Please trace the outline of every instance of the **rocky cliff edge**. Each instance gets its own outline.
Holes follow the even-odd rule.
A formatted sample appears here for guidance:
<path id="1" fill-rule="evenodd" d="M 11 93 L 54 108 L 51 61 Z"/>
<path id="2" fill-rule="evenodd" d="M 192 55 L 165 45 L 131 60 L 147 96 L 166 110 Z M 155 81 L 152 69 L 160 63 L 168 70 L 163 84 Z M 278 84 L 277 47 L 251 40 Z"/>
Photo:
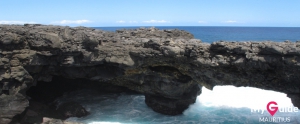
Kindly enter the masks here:
<path id="1" fill-rule="evenodd" d="M 118 30 L 115 32 L 109 32 L 82 27 L 71 28 L 69 27 L 25 24 L 27 25 L 0 25 L 0 122 L 10 122 L 13 116 L 21 113 L 29 104 L 25 92 L 30 87 L 35 85 L 37 81 L 51 82 L 53 76 L 60 76 L 66 78 L 73 79 L 82 78 L 100 83 L 109 83 L 114 85 L 126 87 L 132 90 L 145 94 L 145 101 L 147 105 L 157 112 L 172 115 L 181 114 L 190 104 L 194 103 L 196 98 L 201 92 L 201 87 L 204 86 L 210 89 L 217 85 L 249 86 L 286 93 L 292 100 L 295 106 L 300 107 L 300 42 L 225 42 L 221 41 L 210 44 L 203 43 L 199 40 L 194 38 L 192 34 L 181 30 L 160 30 L 153 28 L 143 28 L 128 30 Z"/>

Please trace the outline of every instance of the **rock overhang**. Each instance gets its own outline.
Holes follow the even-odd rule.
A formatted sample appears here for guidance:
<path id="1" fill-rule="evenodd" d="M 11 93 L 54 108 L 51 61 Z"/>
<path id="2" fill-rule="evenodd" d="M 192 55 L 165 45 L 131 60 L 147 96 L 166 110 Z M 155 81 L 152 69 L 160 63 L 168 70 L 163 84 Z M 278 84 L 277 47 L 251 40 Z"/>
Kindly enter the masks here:
<path id="1" fill-rule="evenodd" d="M 109 32 L 82 27 L 70 28 L 71 27 L 39 25 L 26 25 L 22 26 L 6 25 L 0 25 L 0 74 L 1 94 L 13 97 L 21 93 L 26 96 L 23 92 L 38 81 L 51 81 L 52 75 L 73 79 L 82 78 L 101 83 L 105 82 L 124 87 L 146 94 L 146 103 L 154 110 L 166 114 L 174 115 L 179 114 L 186 108 L 195 101 L 197 95 L 201 93 L 201 85 L 210 89 L 214 86 L 223 85 L 248 86 L 277 91 L 287 93 L 295 99 L 300 96 L 300 42 L 215 42 L 211 44 L 201 43 L 201 40 L 195 39 L 192 34 L 181 30 L 160 30 L 153 28 L 144 28 L 128 30 L 118 30 L 115 32 Z M 293 100 L 294 104 L 299 104 L 299 100 Z M 163 97 L 168 100 L 162 100 Z"/>

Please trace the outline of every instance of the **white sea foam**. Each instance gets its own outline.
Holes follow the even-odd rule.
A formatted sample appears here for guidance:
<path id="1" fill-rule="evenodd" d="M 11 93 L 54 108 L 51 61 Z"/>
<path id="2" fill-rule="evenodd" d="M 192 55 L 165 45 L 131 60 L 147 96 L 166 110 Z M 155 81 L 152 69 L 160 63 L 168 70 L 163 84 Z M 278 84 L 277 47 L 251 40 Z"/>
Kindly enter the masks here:
<path id="1" fill-rule="evenodd" d="M 271 115 L 266 112 L 264 114 L 256 113 L 251 113 L 250 108 L 266 108 L 266 104 L 270 101 L 276 101 L 280 107 L 291 106 L 292 104 L 289 98 L 285 94 L 272 91 L 268 91 L 255 88 L 247 87 L 221 86 L 217 86 L 211 91 L 205 88 L 202 89 L 202 94 L 197 98 L 196 103 L 190 106 L 182 115 L 174 116 L 169 116 L 160 114 L 153 111 L 148 107 L 146 105 L 144 101 L 145 97 L 142 95 L 119 94 L 101 95 L 91 91 L 81 91 L 68 94 L 61 98 L 60 102 L 71 100 L 78 101 L 91 113 L 89 116 L 82 118 L 70 118 L 67 120 L 95 124 L 132 124 L 138 123 L 138 124 L 162 123 L 166 124 L 181 123 L 190 123 L 194 124 L 203 123 L 225 123 L 229 124 L 234 123 L 258 123 L 259 117 L 265 116 L 269 117 Z M 300 123 L 300 112 L 296 113 L 278 113 L 274 116 L 290 116 L 292 123 Z"/>
<path id="2" fill-rule="evenodd" d="M 198 102 L 199 102 L 205 106 L 216 106 L 214 107 L 227 106 L 231 107 L 240 108 L 245 107 L 255 109 L 266 109 L 266 105 L 271 101 L 276 101 L 280 107 L 288 107 L 293 106 L 293 105 L 290 98 L 288 98 L 286 94 L 278 92 L 268 90 L 264 90 L 256 88 L 250 87 L 245 87 L 225 86 L 214 86 L 213 91 L 209 90 L 204 87 L 202 89 L 202 94 L 198 96 L 197 101 Z"/>

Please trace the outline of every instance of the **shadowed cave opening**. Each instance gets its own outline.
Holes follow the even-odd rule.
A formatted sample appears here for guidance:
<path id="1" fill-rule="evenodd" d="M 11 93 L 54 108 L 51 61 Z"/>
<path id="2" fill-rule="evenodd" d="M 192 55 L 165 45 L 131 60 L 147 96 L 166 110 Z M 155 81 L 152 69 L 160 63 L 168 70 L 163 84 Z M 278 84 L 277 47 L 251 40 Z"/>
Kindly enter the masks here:
<path id="1" fill-rule="evenodd" d="M 43 117 L 47 117 L 59 119 L 66 119 L 70 117 L 83 117 L 89 114 L 89 112 L 85 110 L 85 108 L 76 101 L 69 101 L 65 103 L 58 103 L 57 99 L 58 99 L 66 94 L 73 92 L 85 90 L 90 90 L 97 93 L 98 95 L 111 94 L 120 95 L 121 93 L 134 94 L 140 94 L 137 92 L 129 89 L 125 87 L 117 86 L 104 82 L 93 81 L 86 79 L 70 79 L 59 76 L 53 76 L 51 82 L 38 81 L 35 86 L 30 87 L 26 92 L 26 94 L 29 98 L 29 105 L 23 113 L 19 116 L 17 120 L 22 123 L 31 123 L 42 122 Z M 80 110 L 82 112 L 77 112 Z M 71 114 L 68 113 L 71 112 Z"/>
<path id="2" fill-rule="evenodd" d="M 70 79 L 59 76 L 53 76 L 52 81 L 50 82 L 38 81 L 36 85 L 27 90 L 26 95 L 30 97 L 31 99 L 32 100 L 47 103 L 54 101 L 56 98 L 61 96 L 65 93 L 74 91 L 78 90 L 87 89 L 96 90 L 97 92 L 105 94 L 106 93 L 113 93 L 128 92 L 137 93 L 134 91 L 130 90 L 127 88 L 119 86 L 117 86 L 104 82 L 93 81 L 86 79 L 81 79 L 83 78 L 77 79 Z"/>

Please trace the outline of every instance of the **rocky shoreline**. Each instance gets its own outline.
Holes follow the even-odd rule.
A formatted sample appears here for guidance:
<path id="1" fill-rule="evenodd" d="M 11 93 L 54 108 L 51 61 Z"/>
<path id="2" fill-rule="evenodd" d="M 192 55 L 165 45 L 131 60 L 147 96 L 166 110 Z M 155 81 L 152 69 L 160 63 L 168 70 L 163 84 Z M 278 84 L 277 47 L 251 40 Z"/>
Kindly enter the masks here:
<path id="1" fill-rule="evenodd" d="M 210 44 L 204 43 L 197 39 L 194 39 L 193 35 L 185 31 L 179 30 L 160 30 L 153 28 L 143 28 L 128 30 L 119 30 L 112 32 L 97 30 L 91 28 L 79 27 L 74 28 L 59 26 L 37 25 L 26 24 L 24 25 L 0 25 L 0 123 L 5 124 L 11 122 L 13 118 L 25 112 L 24 110 L 29 106 L 29 97 L 28 90 L 42 82 L 48 82 L 51 84 L 55 77 L 59 76 L 58 81 L 68 86 L 66 88 L 58 86 L 51 91 L 46 92 L 56 92 L 58 89 L 63 91 L 71 88 L 78 89 L 85 87 L 92 87 L 101 90 L 106 89 L 107 84 L 119 87 L 124 87 L 145 95 L 145 101 L 147 105 L 155 111 L 163 114 L 174 115 L 181 114 L 190 104 L 194 103 L 196 98 L 201 92 L 201 86 L 211 89 L 217 85 L 249 86 L 286 93 L 291 98 L 294 105 L 300 108 L 300 42 L 227 42 L 221 41 Z M 68 84 L 68 79 L 82 80 L 81 85 L 76 85 Z M 90 84 L 86 82 L 95 82 Z M 41 93 L 37 91 L 36 94 Z"/>

